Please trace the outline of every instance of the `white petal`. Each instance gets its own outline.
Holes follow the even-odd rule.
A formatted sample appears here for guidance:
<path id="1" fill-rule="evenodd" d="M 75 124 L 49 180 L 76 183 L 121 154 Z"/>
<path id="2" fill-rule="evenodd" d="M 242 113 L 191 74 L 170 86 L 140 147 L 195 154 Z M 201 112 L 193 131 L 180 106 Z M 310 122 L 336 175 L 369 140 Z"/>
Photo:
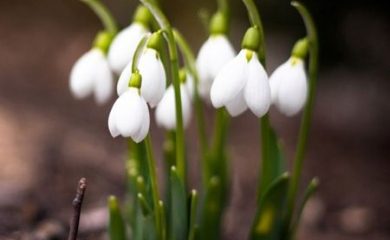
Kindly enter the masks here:
<path id="1" fill-rule="evenodd" d="M 246 103 L 252 112 L 259 118 L 266 114 L 269 108 L 271 102 L 270 89 L 267 74 L 265 70 L 259 61 L 255 54 L 249 62 L 248 71 L 248 79 L 246 85 L 244 89 L 244 96 Z"/>
<path id="2" fill-rule="evenodd" d="M 95 70 L 95 79 L 94 83 L 95 85 L 94 94 L 95 100 L 98 104 L 102 104 L 108 101 L 110 98 L 112 94 L 114 86 L 112 73 L 110 69 L 106 58 L 102 58 L 96 65 Z"/>
<path id="3" fill-rule="evenodd" d="M 143 114 L 143 118 L 142 125 L 140 129 L 136 134 L 132 136 L 132 139 L 137 143 L 138 143 L 145 139 L 149 131 L 150 123 L 150 119 L 149 110 L 146 101 L 142 98 L 141 97 L 142 102 Z"/>
<path id="4" fill-rule="evenodd" d="M 176 129 L 176 118 L 175 97 L 173 85 L 170 85 L 165 93 L 163 98 L 157 106 L 155 114 L 156 118 L 156 121 L 158 125 L 163 127 L 168 130 Z M 187 127 L 190 121 L 191 117 L 192 110 L 191 103 L 190 99 L 184 85 L 181 85 L 181 97 L 182 103 L 183 125 L 185 127 Z"/>
<path id="5" fill-rule="evenodd" d="M 70 77 L 69 87 L 73 96 L 79 99 L 84 98 L 91 94 L 94 89 L 94 80 L 96 67 L 96 63 L 100 61 L 102 54 L 100 50 L 96 49 L 92 49 L 87 52 L 78 59 L 71 70 Z"/>
<path id="6" fill-rule="evenodd" d="M 289 68 L 286 68 L 285 78 L 281 81 L 278 92 L 277 105 L 276 105 L 281 112 L 287 116 L 292 116 L 298 113 L 302 109 L 305 104 L 307 97 L 308 86 L 306 74 L 304 68 L 304 64 L 302 60 L 295 59 L 294 63 L 290 62 Z"/>
<path id="7" fill-rule="evenodd" d="M 237 95 L 242 90 L 246 83 L 247 77 L 247 60 L 245 54 L 246 50 L 242 50 L 237 57 L 236 57 L 223 67 L 219 74 L 217 76 L 212 85 L 210 95 L 212 104 L 216 108 L 222 107 L 234 99 Z"/>
<path id="8" fill-rule="evenodd" d="M 120 133 L 116 126 L 116 114 L 118 110 L 118 101 L 115 101 L 115 102 L 109 114 L 108 123 L 109 130 L 112 137 L 114 137 L 114 138 L 120 135 Z"/>
<path id="9" fill-rule="evenodd" d="M 278 92 L 280 84 L 280 82 L 285 78 L 290 76 L 286 75 L 288 74 L 289 62 L 290 61 L 287 61 L 274 70 L 269 79 L 270 86 L 271 90 L 271 99 L 272 103 L 276 104 Z"/>
<path id="10" fill-rule="evenodd" d="M 162 99 L 156 108 L 155 114 L 157 125 L 161 126 L 168 130 L 175 129 L 176 125 L 175 100 L 174 93 L 174 89 L 172 85 L 170 85 L 167 89 Z"/>
<path id="11" fill-rule="evenodd" d="M 115 116 L 115 120 L 117 128 L 123 137 L 129 137 L 133 136 L 141 129 L 144 118 L 143 116 L 144 112 L 143 103 L 141 98 L 138 93 L 138 89 L 134 88 L 130 88 L 117 99 L 117 111 Z"/>
<path id="12" fill-rule="evenodd" d="M 223 66 L 233 59 L 236 53 L 233 47 L 225 35 L 217 35 L 213 36 L 210 36 L 208 40 L 204 43 L 200 49 L 198 54 L 196 63 L 199 74 L 200 79 L 199 86 L 199 91 L 202 97 L 209 100 L 209 94 L 212 83 Z"/>
<path id="13" fill-rule="evenodd" d="M 132 71 L 132 61 L 130 61 L 123 70 L 121 74 L 117 83 L 117 92 L 118 96 L 119 96 L 125 92 L 126 92 L 129 87 L 129 81 L 131 77 Z"/>
<path id="14" fill-rule="evenodd" d="M 241 91 L 237 96 L 228 103 L 226 104 L 226 108 L 229 113 L 232 117 L 235 117 L 241 114 L 246 111 L 247 107 L 248 108 L 244 98 L 243 91 Z"/>
<path id="15" fill-rule="evenodd" d="M 126 65 L 132 58 L 134 54 L 136 48 L 139 42 L 142 38 L 144 34 L 148 33 L 148 31 L 142 24 L 134 23 L 129 26 L 117 34 L 110 47 L 108 53 L 108 57 L 109 63 L 112 69 L 116 74 L 120 74 Z"/>
<path id="16" fill-rule="evenodd" d="M 166 85 L 166 79 L 164 67 L 156 51 L 152 49 L 146 49 L 142 56 L 141 56 L 139 61 L 138 68 L 142 77 L 141 94 L 145 100 L 149 103 L 151 107 L 155 107 L 159 102 L 163 96 L 165 91 Z"/>

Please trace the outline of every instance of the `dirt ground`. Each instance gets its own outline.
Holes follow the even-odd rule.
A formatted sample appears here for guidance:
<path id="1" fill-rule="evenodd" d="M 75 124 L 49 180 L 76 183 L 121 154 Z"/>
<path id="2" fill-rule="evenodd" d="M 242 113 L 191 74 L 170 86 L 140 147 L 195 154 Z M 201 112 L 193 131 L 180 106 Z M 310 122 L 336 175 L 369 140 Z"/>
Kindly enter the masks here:
<path id="1" fill-rule="evenodd" d="M 104 239 L 107 214 L 105 210 L 106 199 L 109 194 L 124 196 L 124 159 L 126 151 L 123 139 L 111 139 L 107 127 L 107 118 L 112 102 L 103 106 L 96 106 L 92 100 L 77 101 L 71 97 L 68 87 L 69 72 L 74 61 L 87 49 L 99 24 L 91 13 L 76 1 L 11 1 L 0 1 L 0 221 L 0 239 L 65 239 L 68 221 L 72 212 L 71 203 L 78 180 L 85 176 L 89 183 L 85 199 L 80 229 L 82 239 Z M 390 239 L 390 161 L 390 144 L 389 140 L 390 105 L 389 62 L 385 56 L 389 48 L 379 51 L 376 44 L 354 38 L 354 18 L 361 19 L 362 14 L 358 12 L 345 20 L 344 25 L 349 48 L 345 59 L 352 65 L 342 61 L 332 65 L 322 65 L 308 153 L 306 157 L 302 183 L 306 185 L 311 178 L 319 176 L 320 186 L 317 196 L 307 205 L 298 239 L 371 240 L 381 240 Z M 232 187 L 232 196 L 225 218 L 224 239 L 245 239 L 252 217 L 254 202 L 256 177 L 259 169 L 259 146 L 257 121 L 249 112 L 232 121 L 230 142 Z M 272 123 L 282 138 L 284 148 L 290 161 L 294 153 L 299 118 L 286 118 L 272 109 L 271 114 Z M 269 71 L 273 69 L 288 56 L 289 49 L 294 39 L 286 33 L 275 30 L 267 35 Z M 190 141 L 195 138 L 195 122 L 187 131 L 191 184 L 196 188 L 199 178 L 199 163 L 197 157 L 197 144 Z M 154 146 L 159 158 L 161 155 L 162 131 L 153 125 L 152 130 Z M 197 25 L 196 31 L 183 31 L 191 39 L 194 46 L 199 47 L 203 38 L 190 36 L 203 36 L 201 28 Z M 390 39 L 380 18 L 372 23 L 375 27 L 372 34 L 382 34 L 383 38 Z M 373 53 L 357 60 L 356 53 L 363 49 L 358 41 Z M 179 27 L 193 22 L 187 19 L 180 21 L 181 13 L 173 18 Z M 239 46 L 239 34 L 244 30 L 233 30 L 235 45 Z M 114 11 L 119 12 L 126 5 L 124 1 L 117 5 L 112 4 Z M 125 24 L 127 17 L 122 13 L 119 20 Z M 207 109 L 209 123 L 213 112 Z M 241 22 L 233 22 L 234 27 L 240 26 Z M 363 15 L 369 23 L 370 15 Z"/>

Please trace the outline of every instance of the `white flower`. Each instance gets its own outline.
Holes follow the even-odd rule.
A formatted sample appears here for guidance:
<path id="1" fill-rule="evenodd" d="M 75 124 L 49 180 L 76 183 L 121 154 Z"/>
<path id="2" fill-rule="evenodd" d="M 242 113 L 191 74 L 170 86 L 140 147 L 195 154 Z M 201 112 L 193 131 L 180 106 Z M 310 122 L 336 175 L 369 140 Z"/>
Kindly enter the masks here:
<path id="1" fill-rule="evenodd" d="M 307 79 L 304 67 L 304 63 L 302 59 L 291 57 L 289 60 L 277 68 L 272 74 L 270 78 L 270 82 L 271 90 L 272 101 L 279 110 L 281 112 L 287 116 L 292 116 L 298 113 L 302 109 L 305 104 L 307 97 L 308 86 Z"/>
<path id="2" fill-rule="evenodd" d="M 214 79 L 225 64 L 232 60 L 236 54 L 235 50 L 225 35 L 220 34 L 210 36 L 206 42 L 201 47 L 198 54 L 196 63 L 199 74 L 199 92 L 202 97 L 206 100 L 210 100 L 210 89 Z"/>
<path id="3" fill-rule="evenodd" d="M 118 33 L 112 42 L 109 49 L 108 54 L 108 60 L 111 68 L 116 74 L 120 74 L 125 67 L 127 63 L 131 60 L 138 44 L 144 35 L 149 32 L 147 28 L 140 23 L 135 22 L 130 25 Z"/>
<path id="4" fill-rule="evenodd" d="M 108 126 L 112 137 L 116 137 L 120 135 L 124 137 L 131 137 L 135 142 L 139 143 L 145 138 L 148 133 L 150 124 L 149 110 L 145 101 L 139 94 L 139 89 L 131 87 L 117 99 L 113 106 L 109 115 L 108 122 Z"/>
<path id="5" fill-rule="evenodd" d="M 211 101 L 214 107 L 219 108 L 225 106 L 230 114 L 233 116 L 237 116 L 244 112 L 248 108 L 258 117 L 265 115 L 269 108 L 271 100 L 270 93 L 270 87 L 268 81 L 267 73 L 259 61 L 256 53 L 250 50 L 243 49 L 235 58 L 225 65 L 216 78 L 211 88 Z"/>
<path id="6" fill-rule="evenodd" d="M 93 94 L 97 103 L 101 104 L 107 101 L 111 96 L 113 89 L 113 77 L 111 72 L 106 58 L 104 54 L 99 48 L 94 48 L 89 51 L 83 55 L 77 60 L 72 69 L 70 75 L 70 89 L 75 98 L 81 99 Z"/>
<path id="7" fill-rule="evenodd" d="M 165 93 L 163 98 L 157 106 L 155 114 L 157 124 L 163 127 L 168 130 L 176 129 L 176 119 L 175 96 L 174 89 L 173 85 L 170 85 Z M 183 127 L 187 127 L 190 121 L 192 111 L 190 95 L 185 83 L 180 85 L 181 95 L 182 110 L 183 120 Z"/>
<path id="8" fill-rule="evenodd" d="M 138 70 L 142 77 L 141 94 L 151 107 L 155 107 L 159 102 L 162 98 L 164 94 L 166 86 L 166 77 L 164 67 L 157 51 L 151 48 L 146 48 L 139 60 L 138 65 Z M 130 61 L 123 71 L 118 81 L 117 86 L 117 92 L 119 96 L 127 90 L 129 81 L 131 76 L 131 70 L 132 62 Z"/>

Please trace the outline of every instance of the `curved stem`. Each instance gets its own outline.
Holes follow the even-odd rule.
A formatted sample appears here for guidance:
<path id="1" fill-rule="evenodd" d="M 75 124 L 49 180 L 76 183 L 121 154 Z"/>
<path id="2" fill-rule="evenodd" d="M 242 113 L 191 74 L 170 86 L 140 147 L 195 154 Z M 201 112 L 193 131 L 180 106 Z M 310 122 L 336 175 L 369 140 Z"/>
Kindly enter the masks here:
<path id="1" fill-rule="evenodd" d="M 144 142 L 145 142 L 146 147 L 147 158 L 148 172 L 148 176 L 150 179 L 152 194 L 153 207 L 155 215 L 155 218 L 157 233 L 162 235 L 161 220 L 162 218 L 159 203 L 159 196 L 157 182 L 156 166 L 153 154 L 152 145 L 150 134 L 149 133 Z"/>
<path id="2" fill-rule="evenodd" d="M 287 224 L 286 228 L 289 228 L 294 209 L 297 191 L 303 163 L 304 156 L 306 149 L 312 114 L 315 96 L 316 84 L 318 76 L 318 41 L 316 28 L 313 19 L 305 6 L 298 2 L 294 1 L 292 4 L 298 11 L 303 19 L 306 29 L 309 42 L 309 90 L 307 103 L 304 110 L 300 128 L 298 141 L 290 185 L 287 197 L 287 214 L 286 218 Z"/>
<path id="3" fill-rule="evenodd" d="M 145 34 L 139 42 L 134 53 L 132 61 L 131 72 L 133 73 L 137 70 L 138 62 L 142 53 L 142 51 L 144 48 L 150 36 L 150 34 Z"/>
<path id="4" fill-rule="evenodd" d="M 104 26 L 107 32 L 108 32 L 114 35 L 116 34 L 118 30 L 116 22 L 112 15 L 105 5 L 104 5 L 99 1 L 101 0 L 80 0 L 89 6 L 95 13 L 100 19 Z"/>
<path id="5" fill-rule="evenodd" d="M 175 95 L 176 115 L 176 161 L 178 173 L 179 176 L 182 180 L 185 187 L 186 184 L 186 164 L 185 160 L 184 137 L 183 119 L 182 112 L 181 95 L 180 90 L 179 67 L 178 56 L 173 32 L 169 22 L 165 16 L 158 7 L 155 6 L 151 0 L 140 0 L 150 11 L 166 35 L 167 39 L 168 46 L 171 65 L 171 71 L 173 82 Z"/>
<path id="6" fill-rule="evenodd" d="M 229 16 L 229 7 L 228 0 L 217 0 L 218 4 L 218 10 L 221 12 L 227 17 Z"/>
<path id="7" fill-rule="evenodd" d="M 199 93 L 198 88 L 199 80 L 199 76 L 198 72 L 196 68 L 195 58 L 193 53 L 188 43 L 185 39 L 180 32 L 175 29 L 173 31 L 175 38 L 177 44 L 178 44 L 179 48 L 183 55 L 185 63 L 189 70 L 195 81 L 194 94 L 194 102 L 197 122 L 198 128 L 199 139 L 201 150 L 203 157 L 206 153 L 208 144 L 205 125 L 204 112 L 201 99 Z"/>

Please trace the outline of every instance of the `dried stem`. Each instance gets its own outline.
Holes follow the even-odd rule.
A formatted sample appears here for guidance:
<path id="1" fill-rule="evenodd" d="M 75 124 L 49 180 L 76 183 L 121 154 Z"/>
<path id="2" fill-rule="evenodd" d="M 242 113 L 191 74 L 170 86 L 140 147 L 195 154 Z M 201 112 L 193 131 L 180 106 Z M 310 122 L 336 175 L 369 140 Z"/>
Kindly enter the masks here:
<path id="1" fill-rule="evenodd" d="M 72 218 L 70 222 L 70 229 L 69 233 L 68 240 L 76 240 L 77 238 L 81 209 L 85 192 L 87 185 L 86 180 L 85 178 L 81 178 L 78 185 L 76 195 L 72 203 L 74 211 L 73 214 Z"/>

